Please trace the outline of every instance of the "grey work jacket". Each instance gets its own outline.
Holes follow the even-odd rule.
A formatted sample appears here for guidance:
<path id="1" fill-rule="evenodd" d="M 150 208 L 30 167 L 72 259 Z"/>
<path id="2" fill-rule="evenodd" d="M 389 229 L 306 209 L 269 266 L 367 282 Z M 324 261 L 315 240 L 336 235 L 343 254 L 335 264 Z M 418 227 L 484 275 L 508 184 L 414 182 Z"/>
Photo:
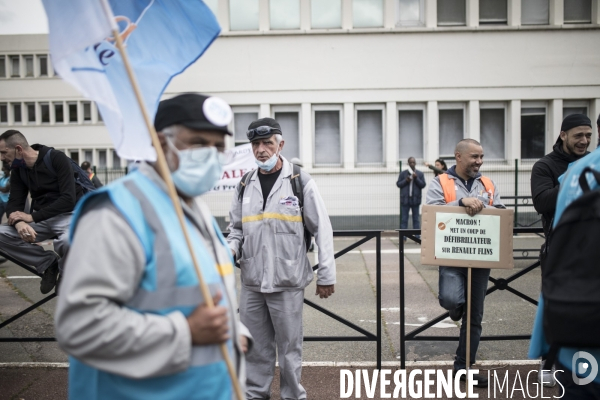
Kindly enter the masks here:
<path id="1" fill-rule="evenodd" d="M 301 212 L 297 202 L 292 201 L 294 196 L 290 180 L 292 168 L 289 162 L 281 156 L 283 163 L 282 170 L 269 195 L 263 212 L 263 194 L 257 172 L 253 173 L 245 189 L 243 199 L 239 200 L 239 185 L 233 198 L 230 213 L 229 235 L 227 239 L 230 247 L 240 259 L 242 284 L 249 290 L 265 293 L 298 290 L 304 289 L 313 279 L 313 271 L 306 253 Z M 307 229 L 314 235 L 318 249 L 319 266 L 317 276 L 317 285 L 331 285 L 336 283 L 336 268 L 334 256 L 332 227 L 322 199 L 315 183 L 308 173 L 302 171 L 304 203 L 304 216 Z"/>
<path id="2" fill-rule="evenodd" d="M 454 179 L 456 192 L 456 200 L 449 203 L 445 202 L 443 190 L 438 177 L 436 177 L 431 181 L 430 186 L 427 192 L 426 200 L 426 204 L 433 205 L 442 205 L 459 206 L 459 200 L 463 198 L 476 197 L 481 193 L 485 193 L 485 187 L 481 181 L 480 176 L 482 175 L 478 175 L 473 183 L 470 191 L 468 191 L 464 183 L 451 174 L 447 174 L 450 179 Z M 506 208 L 502 202 L 498 188 L 495 182 L 491 181 L 494 185 L 494 192 L 493 205 L 490 207 L 498 208 Z M 485 207 L 489 207 L 489 203 L 485 203 Z"/>

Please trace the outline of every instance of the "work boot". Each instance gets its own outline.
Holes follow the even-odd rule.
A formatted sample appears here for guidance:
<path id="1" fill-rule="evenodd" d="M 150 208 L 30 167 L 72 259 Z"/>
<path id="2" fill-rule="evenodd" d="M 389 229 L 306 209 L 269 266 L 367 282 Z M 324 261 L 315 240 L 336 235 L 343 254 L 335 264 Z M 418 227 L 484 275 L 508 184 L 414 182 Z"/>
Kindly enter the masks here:
<path id="1" fill-rule="evenodd" d="M 55 260 L 53 264 L 45 270 L 44 274 L 42 275 L 42 279 L 40 285 L 40 290 L 42 294 L 46 294 L 50 292 L 55 286 L 57 281 L 57 277 L 59 272 L 58 264 L 58 260 Z"/>
<path id="2" fill-rule="evenodd" d="M 488 386 L 488 380 L 487 376 L 480 374 L 474 374 L 472 379 L 476 382 L 473 386 L 480 388 L 487 388 Z M 464 374 L 460 376 L 460 381 L 465 382 L 466 382 L 467 375 L 465 374 Z M 459 371 L 455 370 L 454 370 L 454 375 Z"/>
<path id="3" fill-rule="evenodd" d="M 540 367 L 538 371 L 538 382 L 544 386 L 547 387 L 553 387 L 556 385 L 556 381 L 554 377 L 555 368 L 553 364 L 551 370 L 543 370 L 544 366 L 545 360 L 541 360 L 540 365 Z"/>
<path id="4" fill-rule="evenodd" d="M 453 310 L 449 310 L 449 314 L 450 318 L 454 321 L 458 321 L 462 319 L 464 311 L 464 306 L 461 306 Z"/>

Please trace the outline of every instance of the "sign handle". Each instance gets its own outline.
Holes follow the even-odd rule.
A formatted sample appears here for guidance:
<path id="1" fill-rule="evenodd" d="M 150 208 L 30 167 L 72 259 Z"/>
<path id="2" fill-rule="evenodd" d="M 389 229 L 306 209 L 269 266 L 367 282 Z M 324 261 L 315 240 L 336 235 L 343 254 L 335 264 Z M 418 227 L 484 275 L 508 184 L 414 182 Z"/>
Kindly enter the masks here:
<path id="1" fill-rule="evenodd" d="M 467 323 L 466 332 L 466 382 L 468 386 L 470 383 L 469 375 L 468 374 L 470 366 L 470 354 L 471 332 L 471 288 L 472 268 L 470 267 L 468 268 L 467 283 L 467 314 L 466 325 Z"/>

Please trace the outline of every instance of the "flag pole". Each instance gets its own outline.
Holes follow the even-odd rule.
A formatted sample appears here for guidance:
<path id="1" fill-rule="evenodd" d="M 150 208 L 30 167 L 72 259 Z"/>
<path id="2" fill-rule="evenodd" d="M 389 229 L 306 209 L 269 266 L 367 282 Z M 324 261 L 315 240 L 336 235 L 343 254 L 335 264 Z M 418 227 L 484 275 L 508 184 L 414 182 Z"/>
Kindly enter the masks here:
<path id="1" fill-rule="evenodd" d="M 170 171 L 156 131 L 146 109 L 136 77 L 130 63 L 121 37 L 110 7 L 106 0 L 101 0 L 107 16 L 110 20 L 112 32 L 117 47 L 121 55 L 131 84 L 146 125 L 151 138 L 152 144 L 157 152 L 157 164 L 158 172 L 166 184 L 169 196 L 172 201 L 189 250 L 192 258 L 202 295 L 208 308 L 215 307 L 211 293 L 204 279 L 190 239 L 185 224 L 183 211 L 174 185 L 172 180 Z M 229 374 L 238 400 L 244 400 L 244 396 L 241 389 L 233 363 L 230 357 L 225 343 L 221 343 L 220 347 L 223 358 L 226 363 Z"/>

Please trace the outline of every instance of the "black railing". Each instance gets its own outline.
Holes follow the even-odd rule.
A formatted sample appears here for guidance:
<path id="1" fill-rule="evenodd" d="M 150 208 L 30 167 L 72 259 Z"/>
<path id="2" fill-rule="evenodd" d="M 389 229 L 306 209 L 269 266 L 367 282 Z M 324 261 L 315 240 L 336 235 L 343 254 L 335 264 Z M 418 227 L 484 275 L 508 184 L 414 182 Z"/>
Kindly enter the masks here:
<path id="1" fill-rule="evenodd" d="M 404 254 L 404 238 L 407 237 L 419 243 L 422 241 L 415 236 L 422 234 L 420 229 L 406 229 L 404 230 L 398 230 L 399 234 L 399 243 L 400 255 L 399 253 L 400 267 L 399 275 L 400 281 L 400 356 L 402 369 L 406 368 L 406 341 L 458 341 L 460 337 L 432 336 L 416 336 L 450 316 L 448 311 L 438 316 L 408 333 L 405 332 L 405 284 L 404 275 L 405 269 Z M 495 278 L 490 276 L 489 279 L 494 285 L 487 289 L 486 296 L 498 290 L 506 290 L 527 301 L 537 306 L 538 302 L 519 291 L 509 286 L 512 282 L 536 268 L 541 264 L 538 260 L 531 265 L 514 274 L 507 278 Z M 530 340 L 531 335 L 493 335 L 491 336 L 482 336 L 479 340 L 484 341 Z M 542 228 L 513 228 L 513 234 L 530 233 L 539 234 L 543 232 Z"/>

